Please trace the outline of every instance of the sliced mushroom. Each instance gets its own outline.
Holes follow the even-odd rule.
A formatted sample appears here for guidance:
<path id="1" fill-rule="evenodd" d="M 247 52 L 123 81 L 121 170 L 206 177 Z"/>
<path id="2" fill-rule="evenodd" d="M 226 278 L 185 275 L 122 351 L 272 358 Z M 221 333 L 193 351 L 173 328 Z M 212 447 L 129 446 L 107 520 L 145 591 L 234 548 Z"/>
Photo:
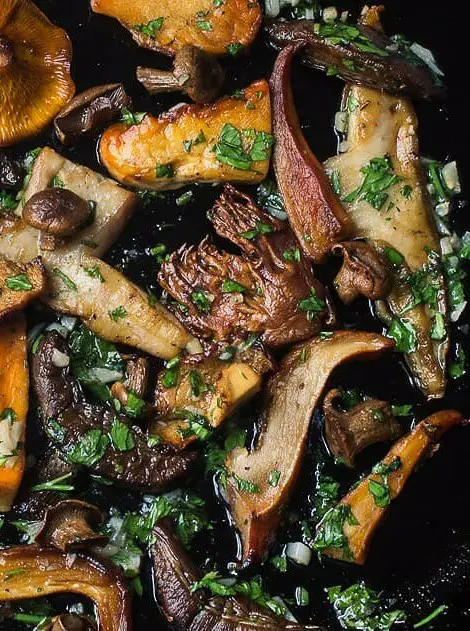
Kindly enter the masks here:
<path id="1" fill-rule="evenodd" d="M 53 236 L 64 237 L 73 235 L 91 219 L 93 211 L 89 203 L 72 191 L 65 188 L 58 187 L 43 190 L 36 193 L 29 198 L 23 209 L 23 218 L 26 223 L 39 230 Z"/>
<path id="2" fill-rule="evenodd" d="M 30 302 L 40 296 L 46 290 L 46 272 L 41 257 L 36 258 L 26 265 L 18 264 L 13 261 L 8 259 L 0 254 L 0 319 L 8 315 L 13 312 L 21 310 L 27 306 Z"/>
<path id="3" fill-rule="evenodd" d="M 150 448 L 145 436 L 138 426 L 131 426 L 129 419 L 105 406 L 88 403 L 76 380 L 70 373 L 68 367 L 58 367 L 53 360 L 54 352 L 67 353 L 67 342 L 54 330 L 45 336 L 32 358 L 32 378 L 45 432 L 54 445 L 60 450 L 61 457 L 70 462 L 88 467 L 91 471 L 129 487 L 151 492 L 159 490 L 187 473 L 197 456 L 195 452 L 177 452 L 171 447 L 163 443 Z"/>
<path id="4" fill-rule="evenodd" d="M 110 538 L 97 532 L 93 529 L 103 523 L 103 516 L 99 509 L 95 506 L 79 500 L 71 499 L 62 501 L 47 510 L 42 524 L 35 538 L 35 542 L 43 546 L 52 546 L 67 553 L 96 546 L 105 546 Z"/>
<path id="5" fill-rule="evenodd" d="M 299 120 L 295 108 L 290 78 L 293 57 L 302 48 L 301 44 L 287 46 L 278 56 L 270 80 L 270 86 L 272 94 L 273 126 L 276 142 L 274 148 L 273 163 L 280 192 L 293 230 L 305 254 L 316 262 L 322 261 L 335 243 L 345 238 L 350 233 L 350 220 L 334 191 L 324 169 L 310 149 L 302 133 Z"/>
<path id="6" fill-rule="evenodd" d="M 371 398 L 359 403 L 346 412 L 338 408 L 338 401 L 342 398 L 340 389 L 333 389 L 325 396 L 323 407 L 325 418 L 325 433 L 328 446 L 335 459 L 353 468 L 356 456 L 367 447 L 376 443 L 393 441 L 400 437 L 403 431 L 400 425 L 393 416 L 390 403 Z"/>
<path id="7" fill-rule="evenodd" d="M 72 144 L 88 133 L 93 132 L 108 125 L 114 120 L 119 117 L 123 108 L 130 106 L 131 100 L 126 93 L 123 85 L 118 83 L 98 86 L 89 89 L 74 97 L 59 113 L 54 120 L 54 128 L 57 136 L 62 143 L 66 145 Z"/>
<path id="8" fill-rule="evenodd" d="M 126 363 L 126 377 L 124 385 L 136 395 L 137 397 L 142 398 L 146 395 L 148 387 L 150 367 L 148 358 L 142 357 L 135 357 L 137 358 L 129 359 Z"/>
<path id="9" fill-rule="evenodd" d="M 65 31 L 53 25 L 31 0 L 6 0 L 0 8 L 0 101 L 3 105 L 0 109 L 0 146 L 11 145 L 36 134 L 43 129 L 74 94 L 75 87 L 70 75 L 70 63 L 72 55 L 71 43 Z"/>
<path id="10" fill-rule="evenodd" d="M 370 357 L 374 358 L 393 346 L 393 342 L 379 335 L 357 331 L 337 331 L 327 338 L 318 337 L 294 349 L 285 356 L 278 371 L 269 383 L 266 392 L 266 403 L 260 422 L 262 429 L 256 446 L 250 453 L 244 448 L 238 448 L 228 454 L 226 464 L 228 472 L 227 494 L 232 516 L 240 533 L 242 542 L 242 556 L 245 563 L 257 560 L 261 561 L 273 539 L 295 483 L 303 455 L 311 417 L 331 372 L 343 362 Z M 273 471 L 276 483 L 272 485 Z M 248 487 L 254 492 L 246 492 Z"/>
<path id="11" fill-rule="evenodd" d="M 52 548 L 41 548 L 35 544 L 4 549 L 0 550 L 0 600 L 8 602 L 14 600 L 44 597 L 54 594 L 63 594 L 72 593 L 89 598 L 93 601 L 96 609 L 100 631 L 131 631 L 132 625 L 131 601 L 125 579 L 117 565 L 80 552 L 70 556 Z"/>
<path id="12" fill-rule="evenodd" d="M 301 253 L 299 245 L 286 222 L 276 219 L 256 206 L 248 196 L 227 185 L 209 215 L 217 233 L 237 245 L 242 252 L 241 256 L 218 250 L 206 237 L 198 246 L 184 246 L 169 257 L 160 267 L 159 282 L 179 304 L 169 306 L 177 317 L 194 333 L 205 338 L 231 341 L 245 339 L 247 332 L 259 335 L 263 343 L 270 347 L 277 347 L 309 338 L 320 330 L 325 319 L 327 308 L 323 287 L 314 277 L 311 265 Z"/>
<path id="13" fill-rule="evenodd" d="M 463 422 L 461 414 L 452 410 L 444 410 L 428 417 L 422 421 L 408 434 L 399 440 L 391 449 L 385 458 L 375 467 L 370 475 L 362 479 L 341 501 L 337 506 L 328 512 L 318 526 L 314 545 L 318 551 L 327 556 L 359 564 L 364 564 L 376 530 L 386 516 L 391 502 L 399 496 L 412 473 L 446 431 Z M 331 530 L 332 516 L 336 525 Z M 338 520 L 341 520 L 341 526 L 338 533 Z"/>
<path id="14" fill-rule="evenodd" d="M 15 190 L 20 190 L 23 182 L 24 173 L 22 168 L 8 155 L 0 151 L 0 189 Z"/>
<path id="15" fill-rule="evenodd" d="M 369 244 L 362 241 L 349 241 L 336 244 L 332 250 L 335 254 L 343 255 L 343 264 L 334 282 L 337 293 L 344 304 L 349 305 L 360 295 L 374 300 L 386 298 L 392 287 L 393 282 L 392 273 L 384 254 Z"/>
<path id="16" fill-rule="evenodd" d="M 231 182 L 258 183 L 265 178 L 268 171 L 272 144 L 271 129 L 271 109 L 268 83 L 260 79 L 234 95 L 225 97 L 211 104 L 180 104 L 157 118 L 147 113 L 140 122 L 130 125 L 125 122 L 116 123 L 104 131 L 100 141 L 99 150 L 101 161 L 115 179 L 127 185 L 145 189 L 162 190 L 175 189 L 190 183 Z"/>
<path id="17" fill-rule="evenodd" d="M 96 631 L 96 626 L 89 618 L 75 614 L 64 613 L 54 617 L 49 623 L 42 627 L 43 631 Z"/>
<path id="18" fill-rule="evenodd" d="M 137 67 L 137 78 L 150 94 L 158 94 L 164 92 L 180 91 L 185 93 L 194 101 L 198 103 L 207 103 L 212 101 L 220 94 L 225 74 L 216 57 L 194 46 L 183 46 L 175 55 L 173 71 L 164 71 L 153 68 Z"/>

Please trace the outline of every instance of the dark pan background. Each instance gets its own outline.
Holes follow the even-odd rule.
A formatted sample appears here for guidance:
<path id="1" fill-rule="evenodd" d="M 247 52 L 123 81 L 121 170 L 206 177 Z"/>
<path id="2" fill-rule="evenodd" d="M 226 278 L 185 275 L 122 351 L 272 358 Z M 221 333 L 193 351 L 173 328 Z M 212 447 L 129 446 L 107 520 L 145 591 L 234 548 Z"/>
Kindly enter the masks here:
<path id="1" fill-rule="evenodd" d="M 287 575 L 266 571 L 270 592 L 292 598 L 296 585 L 309 587 L 311 607 L 293 610 L 300 620 L 313 620 L 331 630 L 340 629 L 325 596 L 324 587 L 340 584 L 345 587 L 362 578 L 369 585 L 385 591 L 383 597 L 409 613 L 410 626 L 444 602 L 450 609 L 426 629 L 470 631 L 470 429 L 461 428 L 446 436 L 438 453 L 413 476 L 401 498 L 394 503 L 388 519 L 377 535 L 365 568 L 314 560 L 305 571 L 291 566 Z M 469 184 L 468 78 L 468 22 L 461 12 L 466 2 L 440 2 L 425 0 L 387 0 L 386 25 L 389 33 L 401 32 L 433 50 L 448 79 L 449 97 L 445 104 L 417 103 L 423 154 L 440 159 L 456 158 L 460 165 L 464 191 Z M 169 66 L 168 59 L 138 48 L 124 29 L 114 20 L 90 13 L 87 0 L 36 0 L 38 6 L 70 35 L 74 48 L 73 73 L 78 92 L 101 83 L 122 82 L 134 99 L 134 110 L 159 113 L 181 100 L 177 95 L 157 99 L 149 98 L 133 77 L 138 64 Z M 155 284 L 156 264 L 147 250 L 157 242 L 165 242 L 171 250 L 185 242 L 196 242 L 211 229 L 204 215 L 219 192 L 219 187 L 195 187 L 195 201 L 181 208 L 173 202 L 185 189 L 169 195 L 135 214 L 126 232 L 108 254 L 108 260 L 141 285 L 159 291 Z M 435 409 L 453 405 L 470 416 L 469 379 L 449 384 L 447 400 L 428 406 L 412 387 L 407 372 L 397 357 L 338 372 L 332 383 L 361 387 L 369 393 L 399 403 L 415 403 L 416 419 Z M 305 133 L 313 150 L 321 160 L 336 152 L 336 139 L 332 129 L 333 115 L 338 108 L 342 82 L 296 65 L 294 73 L 296 102 Z M 200 481 L 200 473 L 189 484 L 207 498 L 215 530 L 195 541 L 193 554 L 205 569 L 217 565 L 223 573 L 228 562 L 235 560 L 235 537 L 228 527 L 223 506 L 214 499 L 212 480 Z M 225 62 L 228 69 L 227 93 L 270 73 L 275 55 L 260 38 L 248 56 Z M 306 514 L 314 486 L 315 446 L 322 442 L 316 417 L 309 449 L 291 509 L 299 516 Z M 151 581 L 146 579 L 144 600 L 136 599 L 136 627 L 138 631 L 170 628 L 161 618 L 152 599 Z M 369 306 L 361 303 L 346 313 L 340 309 L 342 325 L 382 330 L 371 316 Z M 99 170 L 95 137 L 65 152 L 69 158 Z M 101 490 L 92 496 L 104 506 L 117 502 L 131 507 L 137 500 L 127 493 Z M 470 228 L 469 209 L 462 200 L 456 200 L 452 219 L 459 232 Z M 50 130 L 19 149 L 23 150 L 47 143 L 64 152 Z M 384 449 L 379 447 L 360 460 L 361 472 L 383 455 Z M 282 543 L 300 535 L 295 524 L 279 535 Z M 343 0 L 336 5 L 356 13 L 363 3 Z M 466 345 L 466 327 L 452 334 Z M 341 472 L 345 490 L 355 478 Z M 244 421 L 253 425 L 254 409 L 246 412 Z M 320 275 L 330 278 L 334 270 L 334 261 L 331 269 L 320 270 Z M 34 442 L 28 444 L 29 451 L 41 450 Z M 459 329 L 468 321 L 468 314 L 464 314 Z"/>

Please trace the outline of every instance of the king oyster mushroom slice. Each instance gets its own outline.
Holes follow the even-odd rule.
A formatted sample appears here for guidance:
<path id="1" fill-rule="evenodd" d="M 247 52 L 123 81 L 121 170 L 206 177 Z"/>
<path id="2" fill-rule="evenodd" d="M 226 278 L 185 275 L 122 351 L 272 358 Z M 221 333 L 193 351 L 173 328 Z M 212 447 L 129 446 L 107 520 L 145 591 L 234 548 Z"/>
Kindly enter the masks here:
<path id="1" fill-rule="evenodd" d="M 232 516 L 241 536 L 242 548 L 242 558 L 245 563 L 262 560 L 275 536 L 280 521 L 294 487 L 302 459 L 312 414 L 319 401 L 328 378 L 336 367 L 347 361 L 376 357 L 393 347 L 393 341 L 376 334 L 350 330 L 333 332 L 328 338 L 317 337 L 293 349 L 284 357 L 277 372 L 271 379 L 266 390 L 266 404 L 260 420 L 261 431 L 257 443 L 250 452 L 245 448 L 237 448 L 228 454 L 226 462 L 228 479 L 227 494 Z M 274 487 L 270 482 L 272 473 L 276 471 L 277 483 Z M 247 488 L 256 490 L 248 493 Z"/>
<path id="2" fill-rule="evenodd" d="M 432 263 L 428 255 L 429 251 L 440 252 L 439 240 L 434 222 L 431 203 L 426 188 L 426 178 L 420 161 L 417 130 L 418 122 L 413 106 L 410 101 L 356 85 L 346 87 L 343 98 L 343 108 L 346 112 L 351 102 L 345 152 L 328 160 L 325 164 L 328 173 L 338 173 L 343 202 L 349 214 L 354 236 L 380 242 L 403 258 L 411 273 L 419 272 Z M 404 325 L 413 329 L 411 351 L 404 356 L 420 388 L 429 399 L 444 397 L 446 385 L 445 367 L 448 348 L 448 335 L 439 341 L 430 338 L 436 311 L 447 318 L 448 310 L 443 276 L 439 271 L 433 281 L 438 288 L 436 309 L 421 303 L 410 309 L 413 301 L 411 290 L 404 282 L 396 283 L 387 299 L 389 321 L 395 320 L 395 326 Z M 376 159 L 389 160 L 389 177 L 396 176 L 386 190 L 383 206 L 378 210 L 360 193 L 365 175 L 360 171 Z M 371 9 L 363 19 L 380 29 L 379 14 Z M 409 187 L 410 194 L 402 194 L 405 186 Z"/>
<path id="3" fill-rule="evenodd" d="M 151 306 L 144 291 L 129 281 L 119 272 L 99 259 L 122 231 L 137 202 L 135 195 L 87 168 L 73 163 L 46 147 L 37 156 L 24 197 L 26 206 L 34 195 L 49 188 L 51 183 L 58 182 L 82 199 L 93 204 L 95 211 L 94 221 L 52 251 L 42 251 L 42 260 L 48 276 L 48 290 L 42 297 L 43 301 L 56 311 L 81 318 L 86 325 L 98 335 L 108 340 L 133 346 L 158 357 L 169 359 L 185 348 L 192 350 L 200 348 L 198 344 L 160 303 Z M 0 219 L 0 253 L 9 257 L 19 264 L 27 264 L 39 254 L 38 230 L 27 224 L 20 215 L 23 209 L 21 204 L 15 215 L 1 214 Z"/>

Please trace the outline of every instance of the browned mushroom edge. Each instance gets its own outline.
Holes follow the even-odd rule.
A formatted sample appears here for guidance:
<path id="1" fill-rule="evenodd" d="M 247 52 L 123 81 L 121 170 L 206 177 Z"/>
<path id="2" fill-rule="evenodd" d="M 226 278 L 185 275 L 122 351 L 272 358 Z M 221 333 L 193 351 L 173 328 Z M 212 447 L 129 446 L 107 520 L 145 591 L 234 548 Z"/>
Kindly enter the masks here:
<path id="1" fill-rule="evenodd" d="M 46 272 L 41 257 L 37 257 L 27 264 L 23 265 L 6 258 L 0 254 L 0 318 L 24 308 L 33 300 L 40 296 L 46 289 Z"/>
<path id="2" fill-rule="evenodd" d="M 346 411 L 339 408 L 338 404 L 341 398 L 341 389 L 332 389 L 324 398 L 323 409 L 325 417 L 325 433 L 328 446 L 336 460 L 350 467 L 354 466 L 356 456 L 367 447 L 376 443 L 393 441 L 400 437 L 403 432 L 401 425 L 397 422 L 392 413 L 392 408 L 388 402 L 370 398 L 360 402 L 350 409 Z"/>
<path id="3" fill-rule="evenodd" d="M 96 631 L 96 626 L 90 618 L 75 614 L 63 613 L 55 617 L 45 626 L 41 627 L 42 631 Z"/>

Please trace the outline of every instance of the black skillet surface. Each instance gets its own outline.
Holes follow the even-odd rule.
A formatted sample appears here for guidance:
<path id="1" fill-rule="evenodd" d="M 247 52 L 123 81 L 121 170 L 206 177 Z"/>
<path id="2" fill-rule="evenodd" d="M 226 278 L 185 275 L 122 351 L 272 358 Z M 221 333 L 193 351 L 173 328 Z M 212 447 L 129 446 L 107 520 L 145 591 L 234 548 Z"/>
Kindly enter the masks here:
<path id="1" fill-rule="evenodd" d="M 443 602 L 449 606 L 447 613 L 425 628 L 435 630 L 470 631 L 470 429 L 457 429 L 446 436 L 439 452 L 412 477 L 402 497 L 394 503 L 387 521 L 377 536 L 365 568 L 313 559 L 305 571 L 290 565 L 287 575 L 264 569 L 270 591 L 292 600 L 296 585 L 304 585 L 310 592 L 310 608 L 292 608 L 299 620 L 312 620 L 332 631 L 340 628 L 323 592 L 325 587 L 340 584 L 345 587 L 359 580 L 383 592 L 384 601 L 391 599 L 409 614 L 409 628 Z M 389 33 L 402 32 L 433 50 L 446 73 L 450 97 L 444 105 L 418 103 L 422 153 L 439 159 L 458 158 L 464 185 L 468 178 L 468 133 L 465 94 L 467 87 L 461 74 L 467 53 L 466 22 L 457 10 L 429 0 L 388 0 L 386 21 Z M 78 91 L 100 83 L 123 82 L 134 101 L 134 110 L 160 113 L 180 100 L 175 95 L 152 100 L 134 79 L 137 64 L 169 64 L 164 57 L 139 49 L 116 21 L 90 13 L 87 0 L 35 0 L 39 7 L 56 23 L 67 30 L 74 45 L 73 75 Z M 107 256 L 109 261 L 123 270 L 135 282 L 158 291 L 155 282 L 156 268 L 148 249 L 158 242 L 165 242 L 170 250 L 185 242 L 197 242 L 210 230 L 205 214 L 220 191 L 218 187 L 194 187 L 194 201 L 183 207 L 175 206 L 175 199 L 184 189 L 171 194 L 136 213 L 126 231 Z M 450 383 L 446 400 L 428 405 L 412 386 L 408 374 L 397 357 L 340 371 L 334 378 L 334 384 L 361 388 L 369 393 L 399 403 L 413 403 L 418 420 L 434 409 L 453 406 L 470 416 L 470 380 Z M 296 102 L 306 136 L 318 158 L 324 159 L 336 151 L 336 140 L 332 128 L 333 115 L 338 108 L 342 82 L 297 66 L 294 75 Z M 207 499 L 215 530 L 195 541 L 192 554 L 204 568 L 216 566 L 226 574 L 228 562 L 235 560 L 236 540 L 228 525 L 223 508 L 214 495 L 212 480 L 203 480 L 196 474 L 189 484 Z M 228 69 L 227 92 L 248 84 L 251 80 L 269 75 L 275 55 L 260 38 L 248 57 L 226 61 Z M 315 449 L 322 441 L 317 421 L 291 510 L 297 517 L 307 514 L 314 487 Z M 22 150 L 48 143 L 73 160 L 99 170 L 94 139 L 64 151 L 49 131 L 20 148 Z M 137 631 L 169 628 L 159 614 L 153 601 L 150 579 L 145 581 L 144 599 L 135 598 L 135 626 Z M 380 325 L 371 317 L 368 305 L 360 304 L 347 311 L 340 310 L 341 325 L 380 330 Z M 115 503 L 128 509 L 137 501 L 130 494 L 90 488 L 87 495 L 105 507 Z M 465 203 L 456 202 L 452 220 L 460 233 L 470 228 Z M 299 538 L 298 520 L 280 534 L 280 543 Z M 379 448 L 360 462 L 363 472 L 384 453 Z M 356 13 L 363 3 L 344 0 L 337 5 Z M 342 480 L 345 490 L 353 480 L 350 475 L 333 469 L 334 475 Z M 254 408 L 243 413 L 241 421 L 253 425 Z M 27 442 L 28 451 L 41 451 L 34 439 Z M 465 335 L 457 329 L 453 337 L 467 345 Z M 331 277 L 331 269 L 320 272 Z M 469 319 L 464 314 L 460 327 Z"/>

